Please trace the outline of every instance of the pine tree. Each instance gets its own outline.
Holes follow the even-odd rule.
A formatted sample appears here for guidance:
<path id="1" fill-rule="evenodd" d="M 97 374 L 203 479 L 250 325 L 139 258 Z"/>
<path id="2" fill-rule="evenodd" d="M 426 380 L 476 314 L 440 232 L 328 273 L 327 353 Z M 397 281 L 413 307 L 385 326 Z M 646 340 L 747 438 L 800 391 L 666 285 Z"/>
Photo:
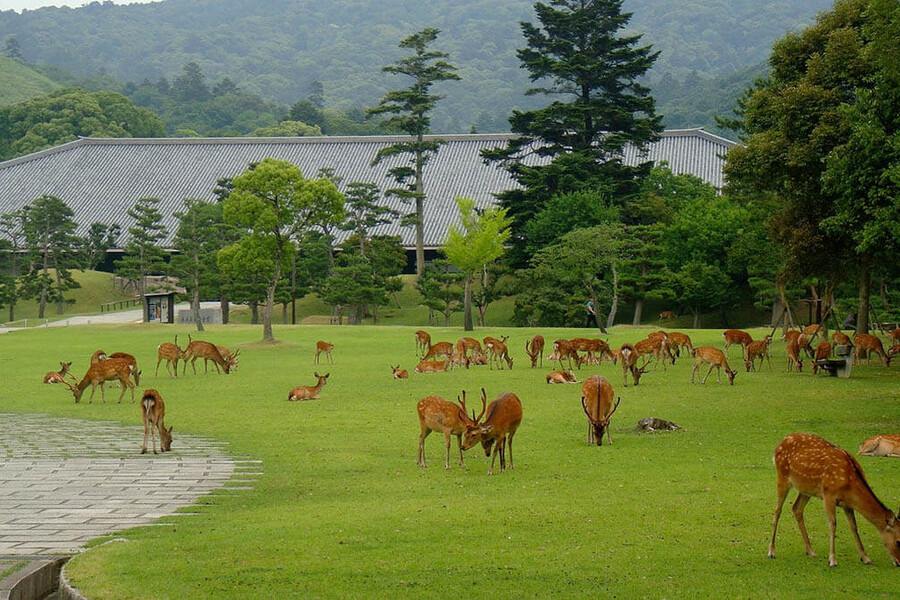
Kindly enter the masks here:
<path id="1" fill-rule="evenodd" d="M 380 191 L 377 185 L 367 182 L 353 182 L 348 185 L 345 193 L 346 199 L 345 209 L 347 213 L 345 222 L 341 225 L 343 230 L 352 232 L 359 245 L 360 254 L 365 257 L 367 243 L 370 229 L 382 224 L 390 223 L 399 216 L 397 212 L 390 208 L 379 204 Z"/>
<path id="2" fill-rule="evenodd" d="M 145 197 L 138 200 L 136 204 L 126 212 L 133 221 L 133 225 L 127 229 L 129 240 L 125 247 L 125 255 L 116 264 L 116 270 L 123 277 L 136 282 L 138 296 L 143 297 L 146 291 L 145 280 L 148 275 L 163 272 L 166 268 L 166 253 L 159 245 L 166 237 L 168 233 L 162 222 L 162 216 L 157 207 L 160 201 L 158 198 Z"/>
<path id="3" fill-rule="evenodd" d="M 219 282 L 216 260 L 216 253 L 224 246 L 222 232 L 223 227 L 222 208 L 221 204 L 211 204 L 201 200 L 189 199 L 185 201 L 185 211 L 174 213 L 179 223 L 174 239 L 174 245 L 179 254 L 172 258 L 172 269 L 191 296 L 191 309 L 194 322 L 198 331 L 204 330 L 200 314 L 200 299 L 203 292 L 217 286 Z"/>

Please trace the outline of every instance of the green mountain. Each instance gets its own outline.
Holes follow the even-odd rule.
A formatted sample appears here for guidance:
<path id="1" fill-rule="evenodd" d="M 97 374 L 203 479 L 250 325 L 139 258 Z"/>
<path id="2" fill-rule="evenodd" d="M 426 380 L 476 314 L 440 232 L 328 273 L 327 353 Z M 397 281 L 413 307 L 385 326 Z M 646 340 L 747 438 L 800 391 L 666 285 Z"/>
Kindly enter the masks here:
<path id="1" fill-rule="evenodd" d="M 480 131 L 505 129 L 511 108 L 532 106 L 545 100 L 523 95 L 529 84 L 514 53 L 523 43 L 518 22 L 533 19 L 532 0 L 266 0 L 169 0 L 157 3 L 124 5 L 93 3 L 79 9 L 47 8 L 22 13 L 0 12 L 0 40 L 14 34 L 27 61 L 54 65 L 83 78 L 105 74 L 122 81 L 173 79 L 184 64 L 195 60 L 213 82 L 228 76 L 244 90 L 287 105 L 306 95 L 316 81 L 323 84 L 326 105 L 343 107 L 372 106 L 395 81 L 380 69 L 399 55 L 397 44 L 403 36 L 426 26 L 437 26 L 443 32 L 438 44 L 460 68 L 463 81 L 447 83 L 439 90 L 447 95 L 434 119 L 435 130 L 464 131 L 474 125 Z M 625 0 L 625 8 L 633 12 L 632 29 L 663 52 L 649 80 L 652 86 L 671 80 L 682 83 L 695 77 L 707 81 L 764 62 L 774 39 L 811 21 L 816 13 L 832 4 L 827 0 Z"/>
<path id="2" fill-rule="evenodd" d="M 29 67 L 15 60 L 0 56 L 0 106 L 4 106 L 17 103 L 52 91 L 60 87 L 57 83 Z"/>

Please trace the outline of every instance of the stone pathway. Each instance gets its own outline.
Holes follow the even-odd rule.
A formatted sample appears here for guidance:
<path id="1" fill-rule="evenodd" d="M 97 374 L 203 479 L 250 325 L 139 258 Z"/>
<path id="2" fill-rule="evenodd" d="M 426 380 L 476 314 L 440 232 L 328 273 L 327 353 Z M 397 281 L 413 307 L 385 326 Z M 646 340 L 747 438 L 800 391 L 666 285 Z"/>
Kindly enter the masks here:
<path id="1" fill-rule="evenodd" d="M 140 455 L 143 429 L 110 423 L 60 418 L 43 415 L 0 414 L 0 561 L 14 557 L 66 554 L 78 551 L 91 538 L 134 526 L 148 524 L 194 502 L 201 496 L 223 486 L 237 472 L 250 477 L 258 474 L 259 461 L 235 461 L 225 455 L 222 443 L 175 434 L 172 453 Z M 239 484 L 226 489 L 247 489 Z"/>

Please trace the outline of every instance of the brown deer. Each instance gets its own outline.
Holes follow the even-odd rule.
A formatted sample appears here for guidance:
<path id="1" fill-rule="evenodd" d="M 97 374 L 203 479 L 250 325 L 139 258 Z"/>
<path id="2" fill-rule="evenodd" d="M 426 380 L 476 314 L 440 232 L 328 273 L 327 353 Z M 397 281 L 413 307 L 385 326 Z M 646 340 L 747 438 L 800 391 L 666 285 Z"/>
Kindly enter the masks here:
<path id="1" fill-rule="evenodd" d="M 864 441 L 859 448 L 859 454 L 868 456 L 885 457 L 900 457 L 900 435 L 896 434 L 880 434 L 872 437 Z"/>
<path id="2" fill-rule="evenodd" d="M 580 370 L 581 364 L 581 359 L 575 347 L 570 340 L 560 339 L 553 342 L 553 352 L 548 359 L 552 361 L 558 361 L 561 369 L 563 360 L 567 360 L 569 368 L 571 371 L 573 359 L 576 365 Z"/>
<path id="3" fill-rule="evenodd" d="M 101 349 L 97 349 L 92 355 L 90 361 L 91 366 L 99 362 L 108 358 L 107 353 Z"/>
<path id="4" fill-rule="evenodd" d="M 576 351 L 587 352 L 587 362 L 590 364 L 599 364 L 604 357 L 612 360 L 613 356 L 609 345 L 604 341 L 599 339 L 579 338 L 575 338 L 569 341 Z"/>
<path id="5" fill-rule="evenodd" d="M 118 400 L 120 404 L 128 388 L 131 392 L 131 400 L 134 401 L 134 392 L 135 384 L 131 381 L 133 366 L 124 360 L 110 358 L 91 365 L 82 380 L 78 384 L 73 385 L 65 381 L 62 382 L 72 391 L 76 403 L 79 403 L 84 391 L 90 384 L 92 391 L 89 402 L 92 402 L 97 386 L 101 388 L 101 399 L 105 404 L 105 381 L 119 380 L 121 387 L 121 393 Z"/>
<path id="6" fill-rule="evenodd" d="M 824 340 L 817 345 L 813 359 L 812 366 L 812 371 L 813 375 L 816 375 L 819 369 L 818 361 L 821 360 L 828 359 L 832 353 L 832 346 L 828 341 Z"/>
<path id="7" fill-rule="evenodd" d="M 627 387 L 629 371 L 632 375 L 634 385 L 638 387 L 641 376 L 647 371 L 647 363 L 638 368 L 637 363 L 639 354 L 633 345 L 625 343 L 620 348 L 615 355 L 615 360 L 621 361 L 624 381 L 624 386 Z"/>
<path id="8" fill-rule="evenodd" d="M 658 318 L 659 321 L 668 320 L 673 320 L 677 318 L 676 312 L 670 310 L 666 310 L 659 313 Z"/>
<path id="9" fill-rule="evenodd" d="M 414 371 L 418 373 L 427 373 L 444 372 L 448 370 L 449 364 L 448 360 L 441 361 L 421 360 L 415 367 Z"/>
<path id="10" fill-rule="evenodd" d="M 61 369 L 58 371 L 53 371 L 46 373 L 42 380 L 44 384 L 53 384 L 64 383 L 66 375 L 72 376 L 70 374 L 71 362 L 60 362 Z"/>
<path id="11" fill-rule="evenodd" d="M 400 365 L 395 366 L 397 367 L 391 366 L 393 379 L 397 380 L 402 379 L 408 379 L 409 377 L 408 371 L 404 369 L 400 369 Z"/>
<path id="12" fill-rule="evenodd" d="M 652 356 L 655 360 L 655 365 L 661 362 L 665 371 L 667 368 L 667 363 L 670 356 L 666 347 L 666 338 L 656 337 L 655 338 L 642 340 L 634 344 L 633 347 L 638 356 Z"/>
<path id="13" fill-rule="evenodd" d="M 651 340 L 660 344 L 661 348 L 660 354 L 666 356 L 665 360 L 670 361 L 674 366 L 676 357 L 676 353 L 673 349 L 671 339 L 667 332 L 660 330 L 655 332 L 650 333 L 647 337 L 648 340 Z"/>
<path id="14" fill-rule="evenodd" d="M 467 425 L 462 447 L 465 451 L 480 442 L 487 456 L 491 456 L 491 465 L 487 475 L 492 475 L 496 458 L 499 452 L 500 458 L 500 472 L 504 471 L 506 467 L 506 451 L 508 445 L 509 455 L 509 465 L 510 469 L 514 468 L 512 445 L 514 436 L 522 420 L 522 406 L 520 400 L 515 394 L 506 392 L 502 394 L 487 406 L 487 413 L 483 422 L 478 419 L 472 424 Z M 482 387 L 482 399 L 486 401 L 486 392 Z"/>
<path id="15" fill-rule="evenodd" d="M 900 325 L 898 325 L 889 334 L 893 345 L 900 344 Z"/>
<path id="16" fill-rule="evenodd" d="M 583 384 L 581 401 L 584 412 L 588 419 L 587 443 L 602 446 L 602 441 L 604 434 L 608 437 L 610 445 L 612 442 L 609 426 L 611 418 L 622 399 L 617 399 L 613 405 L 615 395 L 612 386 L 606 378 L 598 375 L 590 376 Z"/>
<path id="17" fill-rule="evenodd" d="M 829 525 L 829 566 L 836 567 L 835 548 L 836 506 L 843 508 L 861 560 L 865 564 L 871 563 L 859 536 L 854 511 L 859 511 L 878 531 L 895 565 L 900 567 L 900 522 L 895 514 L 878 499 L 867 482 L 860 464 L 846 451 L 815 435 L 800 433 L 793 433 L 784 438 L 774 451 L 777 498 L 772 525 L 772 534 L 768 552 L 770 558 L 775 558 L 775 544 L 777 528 L 784 502 L 791 488 L 795 488 L 799 495 L 793 506 L 792 512 L 798 524 L 807 555 L 815 557 L 804 522 L 804 510 L 811 496 L 822 498 Z"/>
<path id="18" fill-rule="evenodd" d="M 226 360 L 219 351 L 217 346 L 209 342 L 198 340 L 193 340 L 189 334 L 189 343 L 183 354 L 183 375 L 189 362 L 195 375 L 196 373 L 196 361 L 201 358 L 204 360 L 204 367 L 205 373 L 208 373 L 208 363 L 212 361 L 218 374 L 224 371 L 225 374 L 229 374 L 234 364 Z"/>
<path id="19" fill-rule="evenodd" d="M 452 358 L 454 351 L 454 347 L 452 343 L 448 342 L 439 342 L 429 346 L 422 360 L 429 360 L 434 359 L 440 356 L 444 356 L 448 359 Z"/>
<path id="20" fill-rule="evenodd" d="M 462 348 L 466 356 L 479 354 L 483 352 L 481 344 L 477 339 L 469 337 L 462 337 L 457 342 L 457 349 Z"/>
<path id="21" fill-rule="evenodd" d="M 798 335 L 788 341 L 786 347 L 787 365 L 787 369 L 790 373 L 795 365 L 798 372 L 802 372 L 803 361 L 800 357 L 800 347 L 799 343 L 800 335 Z"/>
<path id="22" fill-rule="evenodd" d="M 316 342 L 315 364 L 319 364 L 320 360 L 320 355 L 324 353 L 330 364 L 333 364 L 332 352 L 334 348 L 334 344 L 324 341 L 320 340 Z"/>
<path id="23" fill-rule="evenodd" d="M 814 355 L 814 350 L 812 347 L 812 338 L 803 333 L 796 337 L 796 341 L 799 348 L 804 351 L 809 358 L 812 358 Z"/>
<path id="24" fill-rule="evenodd" d="M 674 351 L 676 356 L 680 356 L 680 352 L 682 348 L 685 348 L 689 354 L 693 349 L 691 338 L 687 335 L 679 332 L 669 332 L 668 335 L 671 349 Z"/>
<path id="25" fill-rule="evenodd" d="M 693 350 L 694 361 L 691 379 L 691 383 L 694 383 L 695 376 L 703 363 L 709 364 L 709 368 L 705 376 L 700 383 L 705 384 L 713 368 L 717 368 L 717 382 L 721 384 L 721 371 L 724 369 L 729 381 L 729 385 L 734 385 L 734 380 L 737 372 L 731 369 L 728 363 L 725 353 L 721 350 L 711 347 L 698 347 Z"/>
<path id="26" fill-rule="evenodd" d="M 131 354 L 120 352 L 115 352 L 107 355 L 107 359 L 116 359 L 123 360 L 132 367 L 132 375 L 135 385 L 140 385 L 140 377 L 142 373 L 138 368 L 136 358 Z"/>
<path id="27" fill-rule="evenodd" d="M 513 368 L 513 361 L 509 355 L 507 344 L 508 336 L 504 336 L 500 339 L 489 337 L 484 338 L 484 347 L 488 354 L 490 368 L 492 369 L 495 360 L 499 369 L 502 370 L 504 361 L 510 370 Z"/>
<path id="28" fill-rule="evenodd" d="M 866 364 L 869 365 L 872 353 L 877 354 L 881 359 L 884 366 L 890 366 L 891 357 L 887 355 L 879 338 L 873 335 L 867 334 L 856 334 L 854 338 L 855 349 L 854 354 L 855 363 L 859 364 L 860 360 L 865 352 Z"/>
<path id="29" fill-rule="evenodd" d="M 423 330 L 418 330 L 415 332 L 416 342 L 416 354 L 424 357 L 424 354 L 428 349 L 431 345 L 431 337 L 429 333 Z"/>
<path id="30" fill-rule="evenodd" d="M 440 432 L 444 435 L 446 451 L 445 469 L 450 469 L 450 436 L 454 434 L 457 438 L 459 453 L 459 465 L 464 468 L 462 437 L 469 426 L 475 426 L 484 414 L 486 398 L 482 398 L 483 404 L 481 414 L 476 417 L 473 410 L 471 419 L 467 414 L 467 410 L 465 402 L 465 391 L 463 391 L 461 400 L 458 396 L 458 405 L 436 396 L 429 396 L 421 399 L 417 405 L 417 410 L 420 426 L 417 465 L 423 468 L 427 467 L 425 457 L 425 440 L 432 431 Z"/>
<path id="31" fill-rule="evenodd" d="M 157 354 L 158 358 L 156 367 L 155 376 L 158 376 L 158 372 L 161 361 L 165 360 L 167 372 L 172 375 L 171 369 L 174 364 L 174 376 L 177 377 L 177 371 L 178 363 L 184 356 L 184 351 L 178 345 L 178 337 L 176 334 L 174 343 L 165 342 L 159 345 L 157 349 Z"/>
<path id="32" fill-rule="evenodd" d="M 165 404 L 157 389 L 146 389 L 143 394 L 140 404 L 144 433 L 141 454 L 147 454 L 147 439 L 149 434 L 152 441 L 153 453 L 157 455 L 156 440 L 157 433 L 160 441 L 160 452 L 166 452 L 171 450 L 172 438 L 172 427 L 166 428 L 164 423 L 165 411 Z"/>
<path id="33" fill-rule="evenodd" d="M 325 385 L 330 375 L 330 373 L 321 376 L 317 371 L 313 374 L 317 379 L 316 385 L 312 386 L 298 386 L 291 390 L 288 397 L 288 401 L 294 401 L 318 399 L 320 391 Z"/>
<path id="34" fill-rule="evenodd" d="M 833 352 L 837 345 L 844 345 L 852 349 L 854 345 L 849 336 L 839 331 L 835 331 L 832 335 L 832 346 Z"/>
<path id="35" fill-rule="evenodd" d="M 737 344 L 742 346 L 742 355 L 746 347 L 746 346 L 753 342 L 753 340 L 750 334 L 742 330 L 732 329 L 723 330 L 724 346 L 723 351 L 727 352 L 728 348 L 732 345 Z"/>
<path id="36" fill-rule="evenodd" d="M 220 345 L 215 345 L 224 360 L 229 364 L 231 373 L 232 372 L 236 371 L 239 363 L 240 349 L 236 351 L 232 352 L 228 347 Z"/>
<path id="37" fill-rule="evenodd" d="M 560 384 L 577 383 L 577 380 L 574 374 L 571 370 L 559 371 L 553 371 L 547 374 L 545 378 L 548 384 Z"/>
<path id="38" fill-rule="evenodd" d="M 820 324 L 810 324 L 803 327 L 801 332 L 808 337 L 810 341 L 811 341 L 820 334 L 821 334 L 823 330 L 823 326 Z"/>
<path id="39" fill-rule="evenodd" d="M 537 368 L 538 364 L 538 360 L 540 360 L 540 365 L 542 368 L 543 354 L 545 341 L 542 335 L 535 335 L 530 341 L 526 339 L 525 346 L 526 353 L 529 357 L 532 368 Z"/>
<path id="40" fill-rule="evenodd" d="M 754 341 L 745 348 L 744 361 L 747 372 L 753 371 L 757 358 L 759 361 L 759 368 L 761 368 L 764 360 L 767 361 L 771 371 L 772 367 L 769 352 L 769 348 L 772 339 L 771 336 L 767 336 L 761 340 Z"/>

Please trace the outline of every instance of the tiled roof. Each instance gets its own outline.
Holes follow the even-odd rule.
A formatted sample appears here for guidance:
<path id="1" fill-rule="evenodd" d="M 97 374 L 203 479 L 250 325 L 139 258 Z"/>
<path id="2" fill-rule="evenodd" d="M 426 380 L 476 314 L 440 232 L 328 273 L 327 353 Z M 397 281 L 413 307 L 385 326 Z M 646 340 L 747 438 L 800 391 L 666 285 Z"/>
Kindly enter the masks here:
<path id="1" fill-rule="evenodd" d="M 119 223 L 125 230 L 131 223 L 125 212 L 141 196 L 161 198 L 160 208 L 171 236 L 177 224 L 174 216 L 186 198 L 212 199 L 212 188 L 219 178 L 238 175 L 251 163 L 269 157 L 288 160 L 300 167 L 305 176 L 315 176 L 320 168 L 331 167 L 343 180 L 342 186 L 353 181 L 371 181 L 386 189 L 394 184 L 385 174 L 392 164 L 369 165 L 377 150 L 402 138 L 391 136 L 367 137 L 115 139 L 85 138 L 26 156 L 0 163 L 0 212 L 16 210 L 44 193 L 60 197 L 72 208 L 83 233 L 92 222 Z M 457 220 L 455 196 L 472 196 L 481 208 L 495 203 L 494 195 L 515 185 L 506 172 L 494 164 L 485 164 L 480 155 L 481 150 L 505 145 L 510 134 L 436 135 L 447 142 L 426 168 L 426 247 L 437 247 L 443 242 L 449 225 Z M 646 161 L 667 162 L 675 173 L 693 174 L 721 189 L 723 157 L 734 143 L 699 129 L 665 131 L 644 157 L 631 148 L 625 150 L 625 161 L 631 164 Z M 400 235 L 408 248 L 414 245 L 414 229 L 394 223 L 378 227 L 374 233 Z M 405 214 L 413 209 L 392 198 L 384 202 Z"/>

